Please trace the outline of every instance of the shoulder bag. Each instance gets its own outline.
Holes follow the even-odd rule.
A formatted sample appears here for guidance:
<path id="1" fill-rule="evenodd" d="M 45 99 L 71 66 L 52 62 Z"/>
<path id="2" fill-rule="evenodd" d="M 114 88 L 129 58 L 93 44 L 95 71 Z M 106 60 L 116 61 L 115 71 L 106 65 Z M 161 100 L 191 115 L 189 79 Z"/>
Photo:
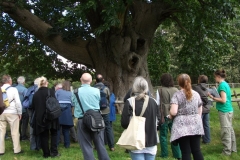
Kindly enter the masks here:
<path id="1" fill-rule="evenodd" d="M 149 96 L 146 96 L 143 106 L 140 116 L 136 116 L 135 113 L 135 97 L 130 98 L 131 100 L 133 112 L 133 114 L 129 124 L 128 128 L 124 130 L 122 134 L 117 143 L 120 146 L 126 149 L 131 150 L 141 150 L 145 148 L 145 124 L 146 118 L 144 117 L 142 117 L 148 105 L 149 100 Z"/>

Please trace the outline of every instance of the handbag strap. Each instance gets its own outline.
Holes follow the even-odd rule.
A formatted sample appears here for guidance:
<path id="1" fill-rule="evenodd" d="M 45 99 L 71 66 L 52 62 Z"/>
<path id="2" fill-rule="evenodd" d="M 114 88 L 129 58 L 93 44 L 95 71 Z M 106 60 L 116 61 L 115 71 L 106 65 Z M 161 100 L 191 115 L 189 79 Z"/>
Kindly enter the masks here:
<path id="1" fill-rule="evenodd" d="M 82 106 L 78 93 L 79 92 L 76 92 L 74 93 L 76 97 L 81 109 L 83 113 L 84 115 L 85 113 Z"/>
<path id="2" fill-rule="evenodd" d="M 143 106 L 140 116 L 144 116 L 143 115 L 145 112 L 148 105 L 149 100 L 149 96 L 146 95 L 143 105 Z M 133 116 L 135 116 L 135 97 L 130 98 L 132 99 L 132 104 L 133 112 Z"/>

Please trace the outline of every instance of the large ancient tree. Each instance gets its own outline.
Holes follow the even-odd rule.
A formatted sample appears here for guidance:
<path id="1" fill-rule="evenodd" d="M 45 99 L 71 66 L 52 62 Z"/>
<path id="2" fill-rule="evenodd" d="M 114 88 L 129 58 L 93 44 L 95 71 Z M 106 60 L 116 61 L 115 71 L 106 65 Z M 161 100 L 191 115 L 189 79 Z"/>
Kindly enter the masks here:
<path id="1" fill-rule="evenodd" d="M 187 1 L 183 0 L 81 0 L 77 1 L 69 0 L 33 0 L 29 1 L 19 0 L 2 0 L 0 5 L 3 12 L 1 21 L 11 24 L 6 28 L 11 35 L 16 34 L 15 30 L 20 28 L 21 32 L 32 35 L 27 38 L 34 39 L 34 43 L 39 43 L 43 44 L 58 54 L 72 61 L 89 66 L 95 69 L 98 73 L 102 73 L 106 80 L 113 84 L 114 92 L 119 96 L 123 96 L 132 83 L 133 79 L 137 76 L 140 75 L 146 78 L 150 83 L 147 62 L 147 55 L 156 30 L 160 24 L 169 19 L 177 24 L 182 31 L 189 35 L 195 32 L 193 25 L 200 24 L 204 27 L 206 23 L 207 26 L 222 25 L 219 22 L 234 16 L 233 4 L 234 0 L 191 0 Z M 39 45 L 42 49 L 43 45 Z M 199 20 L 199 23 L 194 22 Z"/>

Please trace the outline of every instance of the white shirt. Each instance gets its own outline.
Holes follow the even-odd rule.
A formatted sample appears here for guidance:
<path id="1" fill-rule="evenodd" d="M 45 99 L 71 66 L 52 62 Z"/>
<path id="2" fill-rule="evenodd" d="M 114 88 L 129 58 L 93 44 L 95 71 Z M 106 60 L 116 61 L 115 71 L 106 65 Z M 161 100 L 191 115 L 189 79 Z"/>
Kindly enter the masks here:
<path id="1" fill-rule="evenodd" d="M 22 114 L 22 105 L 19 96 L 18 90 L 15 87 L 9 87 L 10 85 L 9 84 L 5 84 L 1 87 L 6 90 L 7 96 L 8 97 L 8 100 L 10 104 L 10 106 L 6 108 L 3 113 L 3 115 L 4 113 L 11 113 L 11 114 Z M 8 86 L 9 88 L 7 90 L 6 89 Z"/>
<path id="2" fill-rule="evenodd" d="M 133 150 L 130 152 L 137 153 L 144 153 L 154 155 L 156 155 L 157 151 L 157 145 L 151 147 L 147 147 L 141 150 Z"/>
<path id="3" fill-rule="evenodd" d="M 158 107 L 160 104 L 160 98 L 158 90 L 157 89 L 156 96 L 156 100 Z"/>

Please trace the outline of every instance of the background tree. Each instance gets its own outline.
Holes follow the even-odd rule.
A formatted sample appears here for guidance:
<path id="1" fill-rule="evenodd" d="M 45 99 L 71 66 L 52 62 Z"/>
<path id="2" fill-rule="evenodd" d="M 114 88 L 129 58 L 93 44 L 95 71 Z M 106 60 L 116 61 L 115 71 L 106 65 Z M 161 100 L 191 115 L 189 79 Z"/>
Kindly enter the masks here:
<path id="1" fill-rule="evenodd" d="M 102 73 L 106 80 L 113 84 L 115 93 L 120 96 L 123 96 L 132 83 L 133 79 L 137 76 L 140 75 L 146 78 L 151 86 L 147 63 L 147 55 L 156 30 L 162 23 L 168 19 L 174 21 L 185 33 L 180 36 L 187 42 L 199 40 L 193 47 L 199 47 L 210 34 L 207 32 L 209 27 L 214 31 L 214 27 L 221 26 L 225 20 L 234 17 L 233 5 L 240 2 L 232 0 L 197 0 L 183 1 L 175 0 L 171 1 L 167 0 L 101 0 L 86 0 L 72 1 L 54 0 L 50 1 L 44 0 L 33 0 L 29 1 L 17 0 L 1 0 L 1 4 L 3 12 L 1 20 L 6 24 L 1 29 L 13 36 L 18 31 L 22 32 L 21 38 L 27 39 L 37 46 L 42 49 L 43 44 L 50 48 L 55 52 L 72 61 L 78 63 L 94 68 L 98 72 Z M 186 43 L 181 53 L 183 57 L 197 51 L 189 49 L 190 47 Z M 214 37 L 217 32 L 210 32 Z M 10 42 L 6 46 L 15 44 Z"/>

